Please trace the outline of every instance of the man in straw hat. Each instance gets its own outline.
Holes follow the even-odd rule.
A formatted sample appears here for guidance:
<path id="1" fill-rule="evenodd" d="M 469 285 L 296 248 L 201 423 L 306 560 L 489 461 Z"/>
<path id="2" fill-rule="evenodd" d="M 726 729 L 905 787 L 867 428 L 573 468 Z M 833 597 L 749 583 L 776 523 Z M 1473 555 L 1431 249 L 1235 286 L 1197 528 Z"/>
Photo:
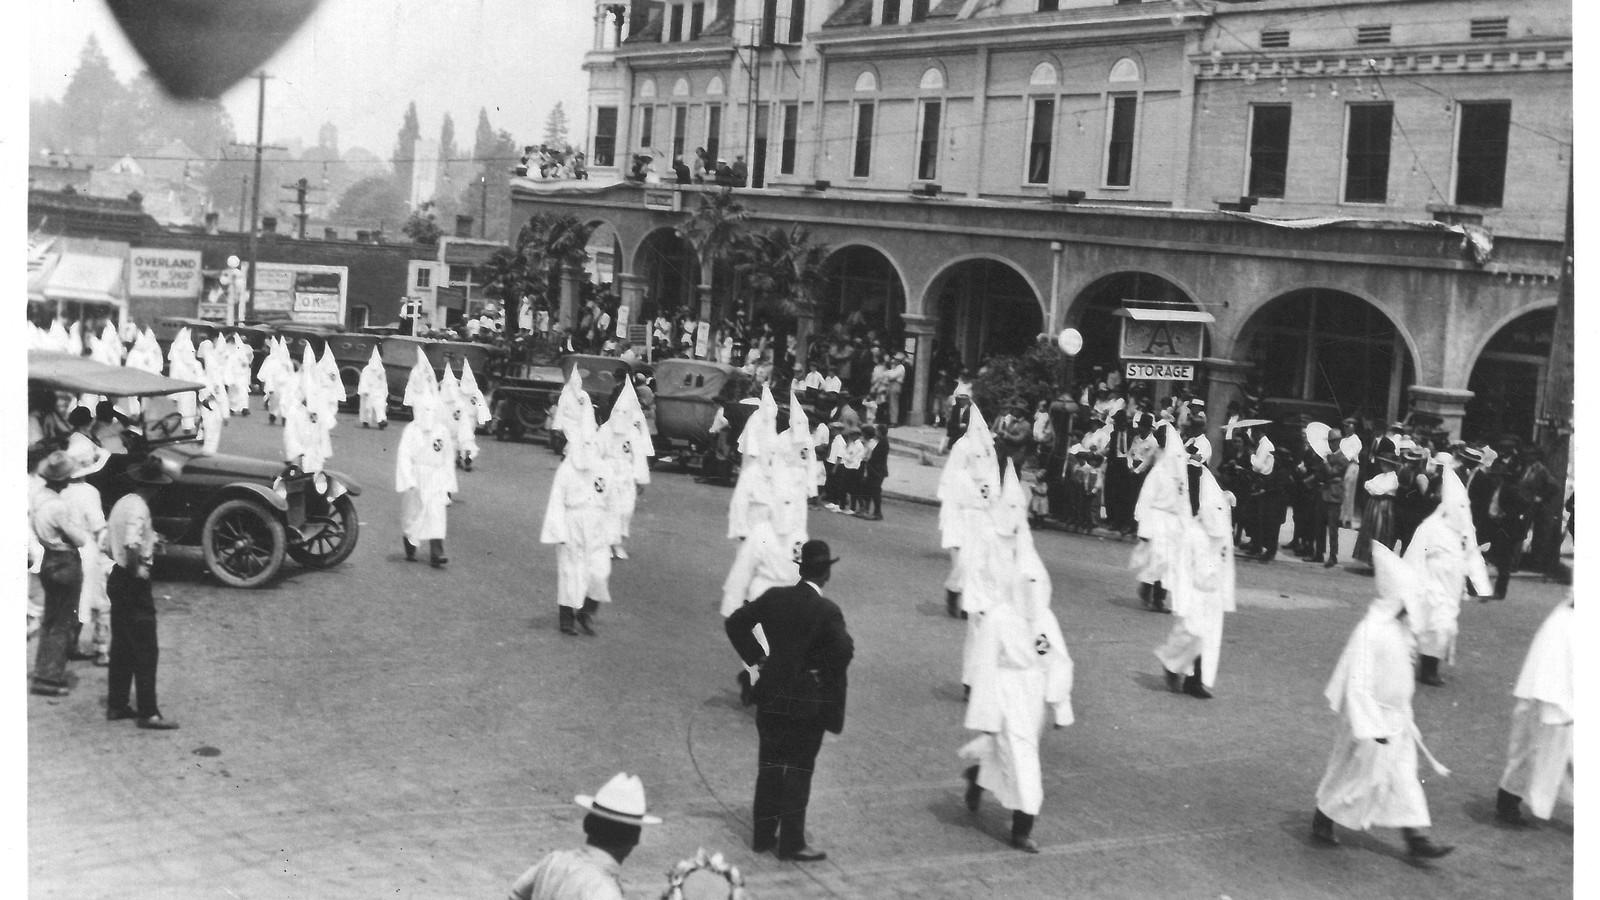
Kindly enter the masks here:
<path id="1" fill-rule="evenodd" d="M 76 513 L 81 527 L 90 539 L 79 549 L 84 580 L 79 595 L 77 624 L 74 630 L 74 638 L 67 657 L 74 660 L 94 659 L 99 666 L 109 665 L 109 605 L 106 593 L 106 581 L 109 568 L 101 554 L 100 540 L 106 529 L 106 519 L 100 491 L 83 479 L 101 470 L 111 455 L 80 432 L 69 437 L 65 453 L 74 466 L 70 483 L 59 495 Z M 90 625 L 91 650 L 83 650 L 80 643 L 83 625 Z"/>
<path id="2" fill-rule="evenodd" d="M 1331 709 L 1342 717 L 1341 728 L 1317 792 L 1312 834 L 1316 842 L 1336 846 L 1335 823 L 1363 832 L 1374 826 L 1401 828 L 1411 857 L 1425 859 L 1443 857 L 1455 848 L 1433 843 L 1426 832 L 1432 822 L 1417 771 L 1419 750 L 1441 776 L 1449 773 L 1427 752 L 1414 721 L 1411 702 L 1415 688 L 1412 670 L 1415 642 L 1404 620 L 1421 591 L 1416 570 L 1380 543 L 1371 548 L 1376 577 L 1376 594 L 1365 616 L 1352 633 L 1324 692 Z"/>
<path id="3" fill-rule="evenodd" d="M 109 721 L 136 718 L 140 728 L 162 730 L 177 729 L 177 723 L 163 717 L 157 704 L 156 677 L 159 654 L 156 618 L 150 579 L 153 556 L 160 539 L 155 531 L 149 503 L 159 486 L 173 483 L 160 458 L 152 455 L 127 471 L 126 476 L 136 487 L 117 501 L 108 517 L 103 549 L 113 562 L 106 588 L 111 607 L 111 643 L 106 716 Z M 130 685 L 137 691 L 137 707 L 129 707 Z"/>
<path id="4" fill-rule="evenodd" d="M 573 801 L 588 812 L 581 823 L 587 840 L 580 849 L 553 851 L 521 875 L 510 888 L 509 900 L 623 900 L 620 878 L 621 865 L 639 842 L 644 825 L 660 825 L 661 818 L 648 814 L 644 789 L 639 776 L 617 773 L 594 796 L 578 794 Z"/>
<path id="5" fill-rule="evenodd" d="M 30 522 L 35 538 L 43 549 L 38 578 L 45 594 L 32 685 L 32 694 L 60 697 L 70 693 L 66 671 L 68 652 L 77 622 L 76 612 L 83 576 L 80 549 L 92 539 L 81 523 L 79 514 L 62 495 L 78 468 L 64 450 L 50 452 L 35 472 L 44 484 L 32 495 Z"/>
<path id="6" fill-rule="evenodd" d="M 726 634 L 746 665 L 760 665 L 761 674 L 751 692 L 758 709 L 756 722 L 759 738 L 758 767 L 753 808 L 754 830 L 752 848 L 757 852 L 776 850 L 779 859 L 800 862 L 822 861 L 827 855 L 808 846 L 805 834 L 806 813 L 815 761 L 825 731 L 839 734 L 843 728 L 847 686 L 847 670 L 853 656 L 853 643 L 838 605 L 821 595 L 836 562 L 826 542 L 812 539 L 800 547 L 799 583 L 771 589 L 755 600 L 733 611 L 725 621 Z M 765 651 L 753 631 L 760 626 L 770 649 Z"/>

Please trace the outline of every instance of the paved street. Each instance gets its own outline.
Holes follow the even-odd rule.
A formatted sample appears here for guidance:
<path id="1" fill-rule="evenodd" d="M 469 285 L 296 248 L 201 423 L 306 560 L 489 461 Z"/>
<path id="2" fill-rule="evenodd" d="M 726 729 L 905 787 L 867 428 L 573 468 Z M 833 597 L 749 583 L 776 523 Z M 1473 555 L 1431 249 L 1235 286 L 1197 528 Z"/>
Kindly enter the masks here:
<path id="1" fill-rule="evenodd" d="M 1508 602 L 1464 606 L 1458 660 L 1442 689 L 1418 688 L 1417 719 L 1430 748 L 1455 775 L 1426 781 L 1437 837 L 1459 849 L 1430 867 L 1410 864 L 1397 833 L 1345 834 L 1342 849 L 1315 849 L 1307 839 L 1313 796 L 1338 722 L 1320 695 L 1333 664 L 1367 602 L 1371 579 L 1291 561 L 1239 564 L 1239 611 L 1229 616 L 1215 701 L 1203 702 L 1165 692 L 1153 653 L 1171 620 L 1141 610 L 1125 565 L 1131 544 L 1053 532 L 1036 536 L 1055 583 L 1054 603 L 1076 663 L 1076 725 L 1043 738 L 1045 805 L 1035 833 L 1044 853 L 1028 857 L 1006 846 L 1009 815 L 989 799 L 975 818 L 961 804 L 960 624 L 945 617 L 935 508 L 894 501 L 879 524 L 813 511 L 810 530 L 843 556 L 827 592 L 841 604 L 856 642 L 846 730 L 822 749 L 809 818 L 813 840 L 830 858 L 805 867 L 750 853 L 747 838 L 757 745 L 752 715 L 737 704 L 736 663 L 716 608 L 733 545 L 725 537 L 728 490 L 660 472 L 643 497 L 595 639 L 566 637 L 556 631 L 554 552 L 536 541 L 556 457 L 541 444 L 484 444 L 451 512 L 448 569 L 402 562 L 392 460 L 404 423 L 368 432 L 341 416 L 331 465 L 363 483 L 361 544 L 347 565 L 325 573 L 295 567 L 264 591 L 219 589 L 195 561 L 168 561 L 159 570 L 162 709 L 183 727 L 163 734 L 103 720 L 105 670 L 74 663 L 79 688 L 65 700 L 28 699 L 31 896 L 42 898 L 498 898 L 521 871 L 551 849 L 580 843 L 581 811 L 570 801 L 622 769 L 642 776 L 652 810 L 663 817 L 623 868 L 630 897 L 659 897 L 667 867 L 702 847 L 723 851 L 746 872 L 752 897 L 1497 898 L 1572 897 L 1572 809 L 1541 829 L 1510 833 L 1492 825 L 1494 791 L 1503 761 L 1514 678 L 1533 632 L 1560 596 L 1558 587 L 1519 575 Z M 258 414 L 230 422 L 222 449 L 276 458 L 281 434 L 267 426 Z"/>

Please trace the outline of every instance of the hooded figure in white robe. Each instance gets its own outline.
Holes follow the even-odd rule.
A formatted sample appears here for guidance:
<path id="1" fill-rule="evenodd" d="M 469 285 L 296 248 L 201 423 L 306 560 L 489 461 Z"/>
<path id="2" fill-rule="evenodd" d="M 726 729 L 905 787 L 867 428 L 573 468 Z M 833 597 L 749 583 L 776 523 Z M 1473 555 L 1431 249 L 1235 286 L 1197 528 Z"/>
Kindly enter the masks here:
<path id="1" fill-rule="evenodd" d="M 970 409 L 970 418 L 965 434 L 952 445 L 938 485 L 937 496 L 940 501 L 941 548 L 949 551 L 952 565 L 945 583 L 947 612 L 952 617 L 967 618 L 971 610 L 965 597 L 966 557 L 985 536 L 982 517 L 998 499 L 1000 486 L 992 433 L 975 403 Z"/>
<path id="2" fill-rule="evenodd" d="M 1132 553 L 1129 566 L 1136 572 L 1139 596 L 1144 606 L 1162 612 L 1168 611 L 1165 603 L 1186 521 L 1190 516 L 1189 485 L 1182 443 L 1169 423 L 1157 429 L 1156 436 L 1159 447 L 1135 502 L 1135 515 L 1139 540 Z"/>
<path id="3" fill-rule="evenodd" d="M 631 535 L 631 521 L 636 508 L 638 495 L 650 480 L 649 459 L 654 453 L 644 415 L 631 381 L 625 381 L 609 417 L 600 430 L 602 454 L 611 472 L 608 487 L 608 505 L 615 519 L 616 542 L 612 548 L 613 557 L 620 559 L 629 558 L 623 542 Z"/>
<path id="4" fill-rule="evenodd" d="M 235 333 L 226 344 L 225 386 L 230 412 L 243 416 L 248 416 L 250 412 L 249 390 L 254 352 L 253 348 Z"/>
<path id="5" fill-rule="evenodd" d="M 224 421 L 227 417 L 226 390 L 220 379 L 220 362 L 212 341 L 203 340 L 196 355 L 204 361 L 202 370 L 204 387 L 198 392 L 198 425 L 201 438 L 201 451 L 203 455 L 215 455 L 219 449 Z"/>
<path id="6" fill-rule="evenodd" d="M 821 460 L 816 458 L 814 438 L 809 422 L 798 394 L 791 391 L 788 428 L 783 434 L 788 440 L 786 462 L 790 472 L 780 486 L 792 490 L 800 501 L 802 517 L 810 500 L 818 496 L 820 486 L 825 482 L 825 469 Z"/>
<path id="7" fill-rule="evenodd" d="M 316 369 L 322 379 L 323 387 L 322 397 L 326 408 L 328 426 L 331 430 L 336 419 L 339 407 L 346 397 L 346 393 L 338 363 L 333 355 L 331 346 L 325 343 L 321 356 L 317 361 Z"/>
<path id="8" fill-rule="evenodd" d="M 181 327 L 168 349 L 167 358 L 167 370 L 169 377 L 179 380 L 204 383 L 206 380 L 204 372 L 196 356 L 189 329 Z M 197 398 L 193 392 L 183 392 L 173 395 L 177 410 L 186 419 L 192 419 L 197 413 Z"/>
<path id="9" fill-rule="evenodd" d="M 981 568 L 996 581 L 993 600 L 977 628 L 972 657 L 971 690 L 963 727 L 982 733 L 963 746 L 957 755 L 976 764 L 966 769 L 968 809 L 976 811 L 983 789 L 993 792 L 1001 805 L 1012 811 L 1012 845 L 1029 852 L 1039 852 L 1030 835 L 1044 798 L 1038 742 L 1048 721 L 1061 728 L 1075 722 L 1070 699 L 1073 681 L 1073 665 L 1057 620 L 1050 608 L 1051 584 L 1016 501 L 1002 503 L 1013 532 L 988 546 L 1000 558 Z M 1008 464 L 1004 491 L 1023 501 L 1020 484 Z"/>
<path id="10" fill-rule="evenodd" d="M 1454 663 L 1460 606 L 1465 584 L 1469 579 L 1478 596 L 1487 596 L 1494 591 L 1477 540 L 1466 490 L 1459 477 L 1441 478 L 1440 504 L 1418 527 L 1404 554 L 1405 561 L 1419 568 L 1423 581 L 1424 601 L 1409 622 L 1417 637 L 1419 653 L 1419 681 L 1434 686 L 1443 685 L 1439 670 L 1441 659 Z"/>
<path id="11" fill-rule="evenodd" d="M 456 438 L 458 456 L 465 470 L 471 471 L 472 464 L 479 452 L 477 429 L 491 421 L 490 408 L 473 374 L 468 360 L 462 359 L 462 371 L 458 385 L 462 404 Z"/>
<path id="12" fill-rule="evenodd" d="M 280 402 L 285 425 L 284 433 L 285 459 L 307 473 L 322 472 L 326 459 L 332 455 L 331 440 L 322 420 L 325 406 L 320 395 L 321 384 L 313 368 L 302 368 L 295 378 L 282 380 L 280 388 L 281 396 Z"/>
<path id="13" fill-rule="evenodd" d="M 359 421 L 364 428 L 375 425 L 382 430 L 387 427 L 387 404 L 388 390 L 387 377 L 378 348 L 374 345 L 368 362 L 361 371 L 357 390 L 359 402 Z"/>
<path id="14" fill-rule="evenodd" d="M 438 384 L 438 398 L 441 408 L 441 414 L 450 429 L 452 446 L 456 454 L 455 465 L 462 467 L 463 463 L 459 441 L 466 404 L 461 391 L 459 382 L 447 360 Z"/>
<path id="15" fill-rule="evenodd" d="M 557 595 L 560 628 L 564 634 L 576 634 L 579 626 L 589 635 L 594 634 L 592 617 L 601 602 L 610 602 L 609 580 L 613 546 L 616 542 L 616 521 L 608 503 L 610 468 L 601 453 L 599 435 L 585 394 L 567 437 L 566 454 L 553 479 L 540 538 L 541 543 L 557 545 L 558 582 Z"/>
<path id="16" fill-rule="evenodd" d="M 1224 614 L 1235 610 L 1235 574 L 1232 539 L 1233 531 L 1230 495 L 1223 491 L 1210 470 L 1194 455 L 1185 460 L 1185 483 L 1188 506 L 1179 517 L 1181 527 L 1171 564 L 1168 585 L 1174 624 L 1166 642 L 1154 651 L 1164 668 L 1169 688 L 1203 699 L 1210 698 L 1209 690 L 1215 683 L 1222 640 Z"/>
<path id="17" fill-rule="evenodd" d="M 1325 844 L 1335 844 L 1334 823 L 1362 832 L 1374 826 L 1402 828 L 1412 857 L 1441 857 L 1454 848 L 1432 844 L 1425 832 L 1432 823 L 1418 772 L 1420 750 L 1440 776 L 1449 774 L 1427 751 L 1413 718 L 1415 638 L 1403 618 L 1415 606 L 1422 589 L 1416 569 L 1380 544 L 1372 547 L 1377 593 L 1361 623 L 1353 631 L 1323 693 L 1331 709 L 1341 717 L 1340 729 L 1317 792 L 1312 837 Z"/>
<path id="18" fill-rule="evenodd" d="M 1531 812 L 1540 819 L 1550 820 L 1557 799 L 1570 805 L 1573 801 L 1574 769 L 1573 728 L 1575 711 L 1574 644 L 1578 627 L 1571 594 L 1551 612 L 1534 637 L 1513 691 L 1516 701 L 1505 770 L 1500 781 L 1497 802 L 1497 819 L 1506 825 L 1525 825 L 1519 806 L 1525 799 Z"/>
<path id="19" fill-rule="evenodd" d="M 438 383 L 431 365 L 419 346 L 415 352 L 414 363 L 409 373 L 402 400 L 404 405 L 413 409 L 425 398 L 438 399 Z"/>
<path id="20" fill-rule="evenodd" d="M 570 440 L 570 435 L 576 432 L 581 414 L 587 414 L 592 421 L 594 415 L 591 400 L 582 386 L 581 373 L 575 366 L 558 396 L 555 409 L 549 420 L 548 429 L 552 435 L 552 440 L 559 434 L 562 441 Z"/>
<path id="21" fill-rule="evenodd" d="M 764 386 L 755 409 L 746 421 L 738 440 L 738 449 L 741 454 L 741 467 L 730 498 L 728 516 L 728 538 L 736 539 L 746 538 L 754 522 L 769 519 L 778 492 L 777 479 L 784 470 L 779 467 L 778 456 L 779 438 L 776 428 L 777 406 L 768 388 Z"/>
<path id="22" fill-rule="evenodd" d="M 293 364 L 283 339 L 279 337 L 268 338 L 268 350 L 266 358 L 256 373 L 256 379 L 262 385 L 265 407 L 271 424 L 276 422 L 285 415 L 283 399 L 284 383 L 293 375 Z"/>
<path id="23" fill-rule="evenodd" d="M 401 435 L 396 458 L 396 490 L 402 494 L 401 506 L 403 545 L 408 560 L 414 558 L 415 551 L 424 541 L 430 544 L 430 564 L 437 568 L 445 564 L 443 542 L 447 535 L 447 510 L 453 494 L 458 490 L 448 423 L 441 417 L 438 400 L 424 395 L 413 407 L 413 419 Z"/>

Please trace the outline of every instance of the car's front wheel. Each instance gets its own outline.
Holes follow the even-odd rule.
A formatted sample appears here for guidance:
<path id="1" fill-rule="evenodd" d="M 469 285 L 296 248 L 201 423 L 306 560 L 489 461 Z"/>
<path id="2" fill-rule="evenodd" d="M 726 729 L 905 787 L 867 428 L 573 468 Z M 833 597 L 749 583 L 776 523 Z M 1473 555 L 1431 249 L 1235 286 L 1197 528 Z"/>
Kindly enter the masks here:
<path id="1" fill-rule="evenodd" d="M 286 535 L 283 525 L 275 513 L 260 502 L 236 497 L 219 504 L 207 517 L 202 534 L 202 547 L 206 564 L 210 572 L 221 581 L 233 587 L 252 588 L 268 582 L 280 569 L 286 552 Z"/>
<path id="2" fill-rule="evenodd" d="M 359 520 L 352 498 L 347 493 L 334 501 L 322 515 L 310 515 L 301 531 L 308 535 L 305 541 L 288 547 L 287 552 L 292 559 L 305 566 L 326 569 L 343 563 L 354 551 L 359 534 Z"/>

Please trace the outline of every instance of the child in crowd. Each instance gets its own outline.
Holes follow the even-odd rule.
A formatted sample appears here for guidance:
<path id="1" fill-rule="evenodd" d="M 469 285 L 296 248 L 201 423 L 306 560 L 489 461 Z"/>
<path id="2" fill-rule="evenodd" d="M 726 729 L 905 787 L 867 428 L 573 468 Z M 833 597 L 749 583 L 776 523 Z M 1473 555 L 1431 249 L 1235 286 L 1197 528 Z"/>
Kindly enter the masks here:
<path id="1" fill-rule="evenodd" d="M 866 458 L 862 471 L 862 488 L 857 515 L 876 521 L 881 520 L 882 485 L 888 474 L 888 457 L 890 448 L 887 425 L 879 424 L 870 429 L 872 435 L 866 443 Z M 870 504 L 871 512 L 866 511 Z"/>
<path id="2" fill-rule="evenodd" d="M 830 503 L 825 506 L 831 511 L 849 513 L 860 491 L 860 471 L 865 456 L 859 428 L 840 433 L 834 440 L 829 452 L 828 462 L 832 464 L 830 476 Z"/>

